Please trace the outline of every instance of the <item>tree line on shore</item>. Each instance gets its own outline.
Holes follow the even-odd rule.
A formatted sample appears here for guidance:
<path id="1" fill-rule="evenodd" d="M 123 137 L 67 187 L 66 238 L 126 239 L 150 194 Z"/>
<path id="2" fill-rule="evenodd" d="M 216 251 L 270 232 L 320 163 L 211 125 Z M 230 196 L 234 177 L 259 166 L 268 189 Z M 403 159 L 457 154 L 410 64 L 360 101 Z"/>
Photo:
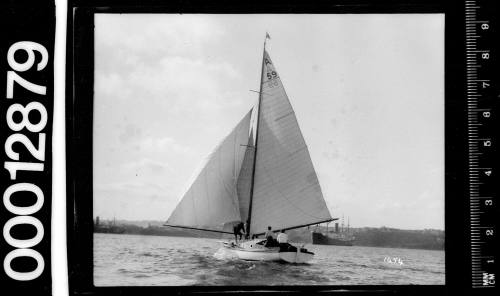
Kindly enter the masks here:
<path id="1" fill-rule="evenodd" d="M 354 244 L 356 246 L 407 248 L 437 250 L 444 250 L 444 231 L 432 229 L 416 230 L 410 230 L 382 227 L 377 228 L 371 227 L 365 227 L 361 228 L 350 228 L 349 233 L 355 237 Z M 159 221 L 133 221 L 119 220 L 107 221 L 105 220 L 98 223 L 94 222 L 94 232 L 101 233 L 131 234 L 142 235 L 173 236 L 196 237 L 227 239 L 234 238 L 231 235 L 195 230 L 175 228 L 162 226 L 163 223 Z M 287 231 L 291 241 L 299 243 L 312 243 L 311 232 L 314 231 L 321 232 L 325 234 L 331 233 L 334 229 L 321 226 L 311 226 Z"/>

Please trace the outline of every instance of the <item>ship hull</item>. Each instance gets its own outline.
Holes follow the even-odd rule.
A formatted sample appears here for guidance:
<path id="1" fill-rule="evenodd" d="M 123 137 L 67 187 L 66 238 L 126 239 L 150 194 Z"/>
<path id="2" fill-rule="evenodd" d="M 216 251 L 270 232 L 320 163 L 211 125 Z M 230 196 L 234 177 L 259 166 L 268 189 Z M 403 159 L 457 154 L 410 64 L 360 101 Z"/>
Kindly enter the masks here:
<path id="1" fill-rule="evenodd" d="M 290 263 L 306 263 L 310 261 L 314 258 L 314 253 L 302 250 L 298 247 L 296 251 L 280 251 L 280 247 L 273 247 L 269 248 L 256 243 L 261 240 L 255 240 L 253 241 L 245 242 L 238 244 L 230 243 L 228 242 L 224 243 L 224 248 L 236 255 L 239 259 L 249 261 L 282 261 Z"/>
<path id="2" fill-rule="evenodd" d="M 338 239 L 330 237 L 327 236 L 321 233 L 313 232 L 312 235 L 312 243 L 318 245 L 330 245 L 349 246 L 353 246 L 353 239 Z"/>
<path id="3" fill-rule="evenodd" d="M 104 233 L 117 234 L 121 234 L 125 232 L 125 230 L 124 228 L 114 227 L 109 228 L 99 227 L 94 227 L 94 233 Z"/>

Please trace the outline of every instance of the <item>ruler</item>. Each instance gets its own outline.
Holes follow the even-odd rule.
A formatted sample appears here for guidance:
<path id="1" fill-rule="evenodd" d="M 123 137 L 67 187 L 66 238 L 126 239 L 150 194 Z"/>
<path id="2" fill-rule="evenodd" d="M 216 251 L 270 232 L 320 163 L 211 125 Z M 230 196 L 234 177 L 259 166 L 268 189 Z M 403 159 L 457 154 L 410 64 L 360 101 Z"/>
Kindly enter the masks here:
<path id="1" fill-rule="evenodd" d="M 498 145 L 495 127 L 496 119 L 496 108 L 499 98 L 497 81 L 498 53 L 494 45 L 498 30 L 498 25 L 495 21 L 495 11 L 492 7 L 494 1 L 465 0 L 466 77 L 467 121 L 468 163 L 468 191 L 470 211 L 470 248 L 472 288 L 491 288 L 496 286 L 497 277 L 495 273 L 497 264 L 495 241 L 499 231 L 496 227 L 497 209 L 499 201 L 495 190 L 498 171 L 493 160 L 498 151 Z"/>

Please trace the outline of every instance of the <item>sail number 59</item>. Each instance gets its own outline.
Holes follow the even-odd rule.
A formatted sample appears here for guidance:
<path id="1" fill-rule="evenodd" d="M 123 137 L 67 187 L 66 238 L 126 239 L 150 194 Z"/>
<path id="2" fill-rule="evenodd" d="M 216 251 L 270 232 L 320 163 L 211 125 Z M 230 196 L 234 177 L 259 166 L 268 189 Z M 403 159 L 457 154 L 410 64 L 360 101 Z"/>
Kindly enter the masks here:
<path id="1" fill-rule="evenodd" d="M 8 161 L 4 161 L 4 168 L 9 172 L 10 178 L 14 183 L 7 187 L 3 193 L 3 203 L 5 207 L 14 217 L 8 220 L 3 227 L 3 237 L 6 243 L 15 248 L 4 257 L 3 266 L 5 273 L 12 279 L 22 281 L 29 281 L 38 278 L 43 272 L 45 263 L 42 255 L 32 248 L 39 244 L 44 236 L 44 227 L 40 220 L 32 216 L 42 208 L 44 203 L 44 194 L 41 188 L 33 183 L 17 181 L 18 177 L 26 172 L 44 172 L 46 134 L 42 132 L 47 124 L 48 116 L 45 106 L 41 102 L 33 101 L 24 104 L 14 101 L 17 97 L 26 97 L 25 93 L 21 96 L 16 96 L 14 91 L 21 87 L 37 95 L 46 95 L 46 86 L 37 84 L 22 77 L 22 72 L 29 71 L 43 71 L 48 63 L 49 57 L 47 49 L 39 43 L 28 41 L 20 41 L 11 45 L 7 54 L 7 60 L 10 67 L 6 76 L 6 99 L 13 100 L 12 104 L 7 109 L 5 115 L 7 125 L 12 133 L 7 137 L 4 147 Z M 11 231 L 15 225 L 29 224 L 37 230 L 32 238 L 25 239 L 18 239 L 12 236 Z M 12 264 L 13 260 L 21 257 L 28 257 L 36 260 L 36 268 L 29 271 L 14 270 Z M 34 204 L 21 206 L 13 204 L 12 199 L 16 194 L 23 191 L 35 196 Z M 22 161 L 20 151 L 26 156 L 26 150 L 37 162 Z M 22 62 L 16 61 L 15 53 L 24 53 L 27 58 Z M 18 144 L 14 150 L 14 143 Z M 32 142 L 29 138 L 37 140 Z"/>

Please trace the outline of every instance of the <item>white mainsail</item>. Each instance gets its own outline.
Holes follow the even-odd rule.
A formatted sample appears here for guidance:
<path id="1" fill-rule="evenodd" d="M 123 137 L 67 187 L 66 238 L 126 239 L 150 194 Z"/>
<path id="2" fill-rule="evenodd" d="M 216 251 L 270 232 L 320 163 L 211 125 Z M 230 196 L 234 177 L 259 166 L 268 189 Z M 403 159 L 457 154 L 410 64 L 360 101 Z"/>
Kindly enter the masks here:
<path id="1" fill-rule="evenodd" d="M 250 227 L 252 233 L 261 233 L 266 231 L 268 226 L 277 229 L 291 228 L 302 225 L 312 224 L 329 220 L 331 216 L 325 202 L 306 144 L 299 128 L 297 120 L 277 72 L 267 52 L 264 49 L 263 69 L 261 83 L 260 113 L 258 117 L 258 131 L 256 143 L 257 149 Z"/>
<path id="2" fill-rule="evenodd" d="M 231 227 L 226 226 L 232 222 L 241 221 L 239 203 L 237 192 L 237 185 L 242 165 L 247 149 L 254 149 L 248 147 L 251 112 L 251 109 L 231 132 L 216 148 L 210 155 L 206 163 L 192 183 L 167 221 L 167 225 L 197 228 L 209 230 L 228 231 L 232 231 Z"/>

